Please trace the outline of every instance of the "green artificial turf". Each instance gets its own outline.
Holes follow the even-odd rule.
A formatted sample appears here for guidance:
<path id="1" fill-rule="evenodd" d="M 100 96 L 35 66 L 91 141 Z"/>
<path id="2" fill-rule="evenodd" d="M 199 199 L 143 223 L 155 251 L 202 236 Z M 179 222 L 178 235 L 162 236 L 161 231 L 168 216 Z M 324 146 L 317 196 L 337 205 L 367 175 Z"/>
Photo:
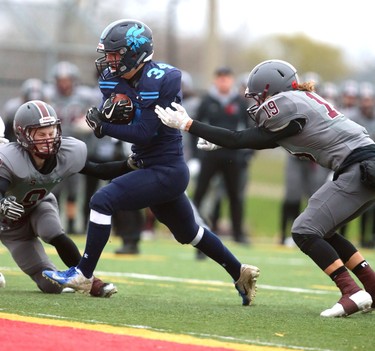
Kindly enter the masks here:
<path id="1" fill-rule="evenodd" d="M 340 297 L 333 283 L 298 249 L 282 247 L 271 243 L 262 243 L 246 247 L 225 240 L 226 244 L 241 261 L 259 266 L 261 270 L 258 293 L 253 306 L 244 307 L 224 269 L 208 259 L 200 261 L 196 260 L 194 250 L 188 246 L 182 246 L 161 230 L 153 241 L 144 241 L 141 246 L 141 254 L 137 256 L 119 256 L 112 253 L 119 244 L 118 237 L 112 237 L 105 250 L 97 268 L 97 276 L 117 284 L 119 292 L 109 299 L 100 299 L 78 294 L 47 295 L 40 293 L 32 281 L 17 268 L 6 250 L 0 250 L 1 269 L 7 279 L 7 287 L 0 290 L 0 311 L 28 316 L 53 318 L 80 322 L 151 329 L 163 332 L 193 335 L 202 338 L 210 338 L 248 344 L 288 347 L 309 350 L 374 350 L 371 329 L 375 321 L 375 314 L 355 314 L 347 318 L 337 319 L 325 319 L 319 316 L 321 311 L 332 306 Z M 64 268 L 51 248 L 46 246 L 49 253 L 60 269 Z M 375 252 L 364 250 L 368 260 L 375 266 Z M 82 250 L 86 237 L 76 235 L 75 240 Z"/>

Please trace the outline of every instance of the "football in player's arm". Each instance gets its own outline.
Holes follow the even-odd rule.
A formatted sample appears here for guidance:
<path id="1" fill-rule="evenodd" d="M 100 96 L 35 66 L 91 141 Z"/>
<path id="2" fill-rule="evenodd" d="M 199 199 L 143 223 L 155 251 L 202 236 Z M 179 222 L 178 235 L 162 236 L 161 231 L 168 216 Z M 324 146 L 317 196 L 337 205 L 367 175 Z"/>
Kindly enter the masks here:
<path id="1" fill-rule="evenodd" d="M 191 204 L 185 193 L 189 180 L 189 171 L 184 158 L 181 132 L 162 125 L 154 110 L 156 104 L 167 106 L 174 101 L 181 102 L 181 71 L 166 63 L 152 60 L 154 49 L 152 31 L 147 25 L 139 21 L 124 19 L 111 23 L 103 30 L 97 49 L 102 56 L 95 61 L 100 76 L 99 86 L 103 95 L 103 105 L 98 109 L 90 109 L 86 116 L 87 123 L 98 137 L 106 135 L 132 144 L 132 166 L 138 170 L 119 177 L 97 191 L 92 197 L 90 203 L 90 219 L 88 227 L 86 250 L 78 265 L 66 271 L 44 270 L 45 276 L 63 286 L 72 286 L 78 290 L 89 289 L 92 279 L 92 275 L 110 235 L 111 229 L 111 217 L 117 210 L 136 210 L 149 207 L 159 221 L 166 225 L 179 243 L 192 245 L 225 269 L 234 282 L 234 286 L 242 298 L 242 305 L 250 305 L 255 297 L 257 279 L 259 275 L 259 268 L 251 265 L 243 264 L 237 259 L 213 232 L 198 223 Z M 115 124 L 113 118 L 113 113 L 126 114 L 126 99 L 114 100 L 108 107 L 105 102 L 115 94 L 125 94 L 134 104 L 134 115 L 129 123 Z"/>

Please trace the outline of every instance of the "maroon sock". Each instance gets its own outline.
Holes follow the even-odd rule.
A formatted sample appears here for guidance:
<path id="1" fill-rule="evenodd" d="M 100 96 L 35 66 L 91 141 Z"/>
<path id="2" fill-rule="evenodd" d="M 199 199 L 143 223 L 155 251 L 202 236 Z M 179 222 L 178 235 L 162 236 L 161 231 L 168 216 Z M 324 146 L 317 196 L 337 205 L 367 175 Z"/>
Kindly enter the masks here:
<path id="1" fill-rule="evenodd" d="M 347 315 L 353 314 L 358 311 L 358 306 L 348 297 L 355 293 L 361 290 L 361 289 L 356 283 L 350 275 L 348 271 L 340 269 L 340 273 L 335 276 L 334 281 L 341 292 L 342 296 L 338 302 L 342 305 Z"/>
<path id="2" fill-rule="evenodd" d="M 346 295 L 351 295 L 361 290 L 361 289 L 356 283 L 347 270 L 344 270 L 344 271 L 335 276 L 334 281 L 337 286 L 340 290 L 343 296 Z"/>
<path id="3" fill-rule="evenodd" d="M 375 297 L 375 272 L 367 262 L 368 261 L 362 261 L 361 263 L 356 266 L 353 270 L 353 272 L 361 282 L 363 285 L 365 289 L 371 296 Z"/>

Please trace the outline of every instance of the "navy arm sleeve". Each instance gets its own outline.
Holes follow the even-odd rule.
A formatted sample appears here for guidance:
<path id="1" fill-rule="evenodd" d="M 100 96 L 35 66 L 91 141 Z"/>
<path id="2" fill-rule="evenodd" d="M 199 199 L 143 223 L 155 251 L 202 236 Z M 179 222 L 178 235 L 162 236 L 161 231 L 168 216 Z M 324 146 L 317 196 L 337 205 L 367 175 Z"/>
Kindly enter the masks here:
<path id="1" fill-rule="evenodd" d="M 87 160 L 85 165 L 83 169 L 79 173 L 92 176 L 104 180 L 109 180 L 117 177 L 129 172 L 133 170 L 127 165 L 127 161 L 117 161 L 111 162 L 97 163 Z"/>
<path id="2" fill-rule="evenodd" d="M 235 131 L 210 125 L 193 120 L 193 121 L 188 132 L 196 136 L 201 137 L 210 142 L 229 149 L 239 149 L 248 148 L 258 150 L 279 147 L 278 141 L 299 133 L 302 129 L 304 125 L 304 120 L 292 120 L 286 127 L 279 131 L 274 132 L 270 131 L 263 127 L 250 128 L 240 131 Z"/>

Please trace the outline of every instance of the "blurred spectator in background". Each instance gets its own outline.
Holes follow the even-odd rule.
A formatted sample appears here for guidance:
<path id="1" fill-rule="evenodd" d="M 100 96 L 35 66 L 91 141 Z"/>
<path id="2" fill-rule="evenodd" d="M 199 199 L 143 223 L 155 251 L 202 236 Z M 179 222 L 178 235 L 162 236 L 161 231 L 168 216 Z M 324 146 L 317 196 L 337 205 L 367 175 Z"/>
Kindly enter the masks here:
<path id="1" fill-rule="evenodd" d="M 63 136 L 67 135 L 75 137 L 86 142 L 88 137 L 91 133 L 85 122 L 85 116 L 89 107 L 98 105 L 101 101 L 97 101 L 98 95 L 92 93 L 92 88 L 80 84 L 80 73 L 78 67 L 71 62 L 61 61 L 56 64 L 52 69 L 51 74 L 53 82 L 46 88 L 46 97 L 55 110 L 61 121 Z M 67 233 L 72 234 L 79 233 L 76 226 L 77 208 L 77 196 L 82 189 L 85 176 L 79 174 L 75 174 L 61 182 L 53 191 L 60 204 L 60 208 L 64 208 L 65 215 L 67 224 Z M 63 207 L 61 203 L 65 201 L 65 206 Z"/>
<path id="2" fill-rule="evenodd" d="M 371 138 L 375 140 L 375 92 L 374 85 L 369 82 L 360 82 L 358 88 L 358 104 L 353 113 L 351 119 L 366 128 Z M 361 246 L 371 248 L 375 247 L 375 207 L 373 206 L 366 211 L 366 212 L 362 214 L 359 220 L 360 230 L 359 240 Z"/>
<path id="3" fill-rule="evenodd" d="M 5 136 L 8 140 L 13 141 L 17 141 L 13 132 L 13 120 L 16 112 L 19 107 L 24 103 L 31 100 L 45 100 L 44 91 L 44 85 L 42 80 L 35 78 L 31 78 L 24 81 L 20 89 L 20 95 L 9 100 L 5 103 L 4 108 L 3 118 L 5 125 Z"/>
<path id="4" fill-rule="evenodd" d="M 359 97 L 359 84 L 357 81 L 348 79 L 344 81 L 341 85 L 339 92 L 338 102 L 337 106 L 339 111 L 349 118 L 353 119 L 357 113 Z M 339 233 L 345 237 L 347 235 L 347 231 L 348 225 L 346 224 L 339 229 Z"/>
<path id="5" fill-rule="evenodd" d="M 335 83 L 327 81 L 322 83 L 320 88 L 319 91 L 320 95 L 329 102 L 335 106 L 337 106 L 339 102 L 339 93 L 337 85 Z"/>
<path id="6" fill-rule="evenodd" d="M 214 189 L 219 193 L 224 188 L 229 201 L 230 217 L 231 221 L 232 237 L 235 242 L 245 244 L 249 243 L 249 238 L 244 227 L 244 216 L 245 198 L 244 183 L 243 179 L 248 169 L 251 156 L 251 151 L 247 150 L 239 150 L 220 149 L 210 152 L 203 152 L 199 153 L 201 167 L 197 178 L 195 191 L 193 197 L 193 201 L 201 213 L 205 214 L 201 208 L 202 202 L 207 194 L 214 178 L 218 175 L 222 177 L 223 183 L 218 183 L 218 188 Z M 251 123 L 246 110 L 247 106 L 235 83 L 235 77 L 231 68 L 227 67 L 220 67 L 214 73 L 214 77 L 213 84 L 206 95 L 202 97 L 196 115 L 196 119 L 213 125 L 234 130 L 241 130 L 247 128 Z M 216 230 L 215 223 L 211 223 L 214 231 Z M 218 206 L 216 202 L 214 206 Z"/>
<path id="7" fill-rule="evenodd" d="M 182 76 L 181 77 L 182 101 L 183 106 L 190 115 L 195 116 L 201 100 L 201 98 L 194 89 L 192 77 L 189 72 L 185 71 L 181 71 Z M 183 133 L 184 156 L 187 162 L 195 157 L 197 149 L 196 144 L 197 139 L 190 135 L 184 135 L 189 133 Z"/>
<path id="8" fill-rule="evenodd" d="M 281 233 L 280 244 L 289 246 L 293 246 L 295 245 L 292 237 L 288 237 L 287 233 L 291 233 L 291 225 L 300 213 L 301 206 L 304 205 L 303 201 L 308 199 L 327 179 L 329 172 L 314 162 L 308 159 L 304 160 L 288 154 L 286 159 L 285 170 L 284 196 L 281 209 L 281 227 L 280 229 Z"/>
<path id="9" fill-rule="evenodd" d="M 349 118 L 352 119 L 357 110 L 358 104 L 359 86 L 357 81 L 351 80 L 347 80 L 343 82 L 341 88 L 338 103 L 337 108 L 338 106 L 339 111 Z"/>
<path id="10" fill-rule="evenodd" d="M 144 224 L 144 210 L 137 210 L 127 211 L 123 210 L 115 213 L 113 218 L 113 222 L 115 234 L 121 238 L 122 244 L 119 248 L 115 250 L 115 254 L 128 254 L 135 255 L 140 253 L 140 247 L 141 236 Z"/>
<path id="11" fill-rule="evenodd" d="M 375 94 L 374 85 L 369 82 L 363 82 L 359 84 L 358 104 L 355 108 L 353 115 L 351 119 L 366 128 L 372 139 L 375 139 L 375 110 L 374 112 L 375 104 Z"/>
<path id="12" fill-rule="evenodd" d="M 133 211 L 121 211 L 115 212 L 112 218 L 113 224 L 114 234 L 120 237 L 122 243 L 121 247 L 115 250 L 115 254 L 137 254 L 140 252 L 139 245 L 144 224 L 144 210 L 135 210 Z M 127 156 L 131 153 L 130 144 L 118 140 L 108 136 L 99 139 L 93 134 L 87 139 L 88 151 L 89 149 L 88 159 L 93 162 L 100 163 L 111 161 L 116 161 L 125 160 Z M 101 181 L 94 177 L 86 176 L 85 189 L 84 212 L 84 224 L 88 224 L 90 211 L 89 206 L 89 202 L 91 197 L 99 187 Z"/>

